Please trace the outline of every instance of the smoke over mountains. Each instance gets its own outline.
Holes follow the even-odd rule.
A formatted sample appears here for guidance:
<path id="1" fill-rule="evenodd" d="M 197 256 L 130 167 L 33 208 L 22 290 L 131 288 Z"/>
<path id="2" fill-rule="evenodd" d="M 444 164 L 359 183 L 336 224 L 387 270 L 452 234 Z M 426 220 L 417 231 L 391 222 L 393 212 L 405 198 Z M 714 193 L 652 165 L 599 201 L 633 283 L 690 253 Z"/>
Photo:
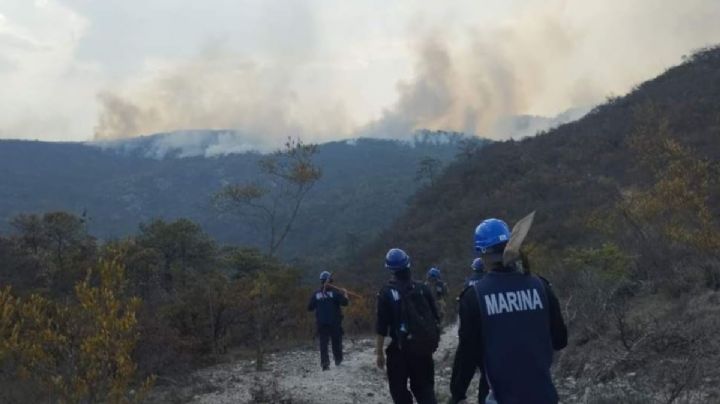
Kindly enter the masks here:
<path id="1" fill-rule="evenodd" d="M 343 94 L 326 93 L 323 103 L 307 104 L 313 97 L 312 88 L 298 89 L 297 79 L 307 78 L 304 71 L 313 62 L 297 53 L 261 64 L 220 48 L 204 52 L 195 59 L 167 66 L 135 88 L 103 92 L 99 97 L 102 107 L 95 139 L 115 138 L 185 128 L 237 128 L 257 135 L 256 144 L 273 143 L 291 133 L 317 140 L 353 136 L 406 137 L 419 128 L 456 130 L 497 138 L 511 136 L 505 131 L 508 117 L 535 111 L 561 112 L 572 107 L 593 105 L 612 93 L 626 91 L 634 84 L 673 63 L 685 52 L 720 38 L 720 25 L 711 22 L 720 16 L 720 2 L 693 0 L 686 2 L 643 0 L 630 2 L 614 1 L 571 2 L 558 1 L 531 1 L 516 6 L 511 18 L 489 26 L 467 26 L 457 29 L 451 21 L 426 21 L 409 27 L 409 52 L 415 60 L 414 78 L 396 84 L 397 101 L 384 109 L 378 117 L 363 123 L 353 119 L 353 112 L 343 108 Z"/>
<path id="2" fill-rule="evenodd" d="M 419 128 L 461 131 L 499 139 L 507 137 L 503 122 L 514 115 L 553 116 L 572 108 L 596 105 L 610 95 L 624 94 L 644 79 L 655 76 L 697 48 L 720 42 L 720 3 L 716 0 L 591 0 L 587 1 L 543 0 L 428 2 L 400 2 L 390 5 L 378 0 L 341 4 L 327 0 L 225 2 L 212 0 L 191 6 L 165 0 L 148 7 L 128 1 L 94 3 L 52 0 L 36 3 L 8 0 L 17 7 L 0 11 L 0 86 L 7 89 L 0 98 L 0 137 L 78 138 L 77 131 L 87 130 L 85 139 L 117 139 L 152 133 L 197 129 L 232 129 L 248 135 L 250 144 L 271 148 L 291 134 L 316 142 L 359 136 L 405 138 Z M 14 18 L 26 8 L 28 15 L 42 15 L 35 26 L 32 19 Z M 31 49 L 19 43 L 38 43 Z"/>

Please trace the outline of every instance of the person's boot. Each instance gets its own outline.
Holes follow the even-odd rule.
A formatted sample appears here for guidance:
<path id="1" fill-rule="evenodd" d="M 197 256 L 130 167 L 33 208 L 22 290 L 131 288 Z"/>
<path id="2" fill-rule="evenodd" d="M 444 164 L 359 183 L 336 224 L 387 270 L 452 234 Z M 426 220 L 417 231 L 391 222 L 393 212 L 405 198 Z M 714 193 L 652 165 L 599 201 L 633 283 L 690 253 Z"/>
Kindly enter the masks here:
<path id="1" fill-rule="evenodd" d="M 342 360 L 341 359 L 339 360 L 336 359 L 335 362 L 336 367 L 341 365 L 342 364 Z"/>
<path id="2" fill-rule="evenodd" d="M 322 364 L 321 366 L 323 371 L 325 371 L 329 370 L 329 364 Z"/>

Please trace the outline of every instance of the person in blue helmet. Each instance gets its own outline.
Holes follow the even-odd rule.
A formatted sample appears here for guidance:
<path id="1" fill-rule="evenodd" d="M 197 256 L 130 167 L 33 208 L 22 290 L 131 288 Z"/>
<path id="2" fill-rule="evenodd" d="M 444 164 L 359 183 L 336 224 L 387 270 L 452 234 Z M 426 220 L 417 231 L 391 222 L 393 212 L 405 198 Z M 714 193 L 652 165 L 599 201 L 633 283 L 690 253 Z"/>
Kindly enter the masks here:
<path id="1" fill-rule="evenodd" d="M 433 354 L 439 345 L 439 317 L 432 291 L 422 282 L 413 281 L 410 269 L 410 258 L 402 249 L 392 248 L 385 256 L 385 266 L 392 274 L 392 279 L 382 287 L 377 296 L 376 337 L 376 364 L 379 369 L 386 369 L 390 393 L 395 404 L 413 404 L 413 399 L 420 404 L 437 404 L 434 387 L 434 367 Z M 383 350 L 386 336 L 391 338 L 390 344 Z"/>
<path id="2" fill-rule="evenodd" d="M 468 279 L 467 277 L 465 284 L 465 288 L 473 286 L 482 279 L 485 274 L 484 270 L 485 268 L 482 259 L 478 257 L 473 260 L 471 264 L 472 273 Z"/>
<path id="3" fill-rule="evenodd" d="M 502 256 L 510 236 L 510 231 L 506 223 L 497 219 L 488 219 L 479 224 L 475 231 L 475 247 L 486 265 L 486 273 L 482 279 L 463 293 L 459 303 L 459 343 L 457 348 L 451 381 L 451 403 L 457 403 L 465 399 L 467 388 L 476 369 L 480 366 L 487 378 L 491 392 L 488 396 L 488 403 L 494 398 L 499 404 L 554 404 L 558 402 L 558 395 L 552 381 L 550 370 L 554 350 L 559 350 L 567 346 L 567 331 L 561 312 L 558 300 L 547 281 L 537 276 L 519 270 L 516 265 L 504 266 Z"/>
<path id="4" fill-rule="evenodd" d="M 443 323 L 446 311 L 446 298 L 448 294 L 448 288 L 446 283 L 442 279 L 440 269 L 433 267 L 428 270 L 425 283 L 429 288 L 431 290 L 436 301 L 441 324 Z"/>
<path id="5" fill-rule="evenodd" d="M 318 338 L 319 336 L 321 366 L 322 370 L 328 370 L 330 365 L 328 346 L 331 341 L 332 345 L 333 360 L 338 367 L 343 360 L 342 337 L 343 334 L 342 323 L 343 316 L 341 306 L 346 306 L 350 303 L 347 295 L 347 291 L 337 288 L 332 285 L 333 280 L 331 274 L 327 271 L 323 271 L 320 275 L 320 288 L 314 292 L 310 299 L 308 306 L 308 311 L 315 311 L 317 330 Z"/>

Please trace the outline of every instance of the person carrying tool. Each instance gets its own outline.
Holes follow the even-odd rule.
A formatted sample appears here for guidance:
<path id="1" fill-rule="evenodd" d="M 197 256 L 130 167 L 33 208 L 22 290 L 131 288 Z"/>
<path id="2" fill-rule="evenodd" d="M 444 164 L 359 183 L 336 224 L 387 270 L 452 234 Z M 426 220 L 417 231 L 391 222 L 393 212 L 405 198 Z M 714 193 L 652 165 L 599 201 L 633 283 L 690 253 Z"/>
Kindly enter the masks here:
<path id="1" fill-rule="evenodd" d="M 332 276 L 328 271 L 323 271 L 320 275 L 321 286 L 311 297 L 308 306 L 308 311 L 315 311 L 317 330 L 320 346 L 320 360 L 322 370 L 328 370 L 330 363 L 328 348 L 329 343 L 332 342 L 332 351 L 335 364 L 338 367 L 343 361 L 342 338 L 343 333 L 342 324 L 343 316 L 341 306 L 346 306 L 349 304 L 348 293 L 343 289 L 337 288 L 332 285 L 333 281 Z"/>
<path id="2" fill-rule="evenodd" d="M 425 283 L 432 292 L 437 305 L 441 325 L 445 317 L 446 309 L 446 298 L 448 294 L 448 289 L 446 283 L 441 278 L 441 273 L 439 269 L 435 267 L 433 267 L 428 270 Z"/>
<path id="3" fill-rule="evenodd" d="M 410 258 L 402 249 L 392 248 L 385 256 L 385 266 L 392 274 L 392 278 L 377 294 L 376 339 L 376 365 L 380 369 L 386 368 L 390 393 L 395 404 L 413 404 L 413 398 L 420 404 L 436 404 L 434 385 L 434 362 L 432 356 L 439 344 L 440 333 L 438 312 L 432 292 L 424 283 L 412 281 L 410 266 Z M 385 338 L 389 335 L 392 341 L 383 352 Z M 410 385 L 410 392 L 408 388 L 408 380 Z"/>
<path id="4" fill-rule="evenodd" d="M 458 403 L 465 399 L 466 391 L 476 369 L 480 367 L 487 377 L 491 392 L 486 399 L 480 398 L 480 402 L 517 403 L 554 404 L 558 402 L 558 395 L 552 381 L 550 370 L 554 350 L 559 350 L 567 346 L 567 331 L 561 312 L 558 300 L 547 281 L 537 276 L 521 271 L 515 263 L 508 263 L 503 256 L 511 238 L 511 233 L 506 223 L 497 219 L 486 219 L 475 229 L 475 248 L 480 254 L 487 268 L 485 276 L 462 295 L 459 305 L 459 342 L 456 353 L 451 381 L 451 403 Z"/>

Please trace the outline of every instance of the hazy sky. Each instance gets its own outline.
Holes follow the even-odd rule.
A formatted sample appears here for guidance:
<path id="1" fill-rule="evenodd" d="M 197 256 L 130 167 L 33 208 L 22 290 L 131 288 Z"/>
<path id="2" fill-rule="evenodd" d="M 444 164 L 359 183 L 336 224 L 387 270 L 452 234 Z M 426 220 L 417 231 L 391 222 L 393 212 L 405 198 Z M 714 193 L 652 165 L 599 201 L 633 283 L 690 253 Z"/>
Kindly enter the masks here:
<path id="1" fill-rule="evenodd" d="M 441 1 L 372 0 L 352 1 L 324 0 L 0 0 L 0 138 L 75 140 L 124 137 L 167 130 L 201 128 L 234 128 L 271 141 L 294 133 L 315 140 L 381 132 L 397 136 L 419 126 L 484 133 L 502 116 L 521 113 L 552 115 L 574 106 L 593 104 L 612 94 L 624 94 L 634 85 L 663 71 L 694 49 L 720 42 L 720 0 L 479 0 Z"/>

